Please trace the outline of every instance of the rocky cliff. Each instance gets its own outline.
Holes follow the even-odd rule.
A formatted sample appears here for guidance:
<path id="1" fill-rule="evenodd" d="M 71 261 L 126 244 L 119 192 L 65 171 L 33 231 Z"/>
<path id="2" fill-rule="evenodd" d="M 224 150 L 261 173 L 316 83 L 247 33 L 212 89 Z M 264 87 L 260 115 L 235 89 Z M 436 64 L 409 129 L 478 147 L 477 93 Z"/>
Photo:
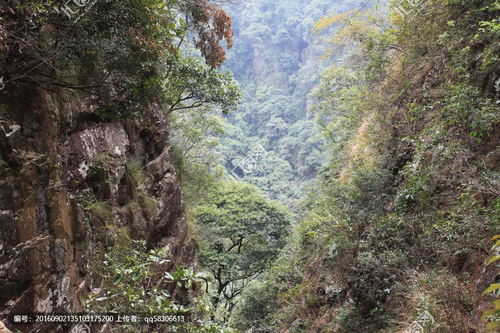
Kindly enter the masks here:
<path id="1" fill-rule="evenodd" d="M 91 273 L 91 262 L 99 249 L 108 243 L 106 228 L 110 226 L 124 227 L 133 238 L 147 240 L 148 247 L 169 246 L 172 252 L 172 265 L 190 265 L 193 260 L 195 247 L 188 234 L 179 184 L 171 159 L 165 115 L 159 107 L 153 105 L 140 122 L 130 120 L 99 121 L 94 115 L 94 104 L 90 95 L 65 91 L 49 92 L 35 88 L 20 89 L 8 86 L 0 95 L 0 318 L 12 329 L 8 316 L 13 313 L 73 313 L 82 311 L 82 296 L 98 286 L 100 280 Z M 67 332 L 70 328 L 46 324 L 15 326 L 23 332 Z M 133 177 L 139 170 L 145 177 Z"/>

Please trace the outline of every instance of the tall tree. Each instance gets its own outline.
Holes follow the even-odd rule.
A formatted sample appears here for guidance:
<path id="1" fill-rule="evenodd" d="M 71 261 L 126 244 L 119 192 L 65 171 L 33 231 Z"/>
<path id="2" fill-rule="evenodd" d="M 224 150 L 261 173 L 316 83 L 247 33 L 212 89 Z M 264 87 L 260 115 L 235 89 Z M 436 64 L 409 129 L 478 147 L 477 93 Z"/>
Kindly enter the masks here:
<path id="1" fill-rule="evenodd" d="M 265 199 L 254 186 L 235 182 L 226 183 L 214 196 L 214 200 L 209 204 L 198 207 L 195 215 L 199 225 L 201 242 L 200 262 L 210 273 L 210 278 L 206 278 L 206 290 L 211 293 L 214 310 L 221 314 L 219 320 L 227 321 L 242 292 L 249 282 L 261 275 L 270 265 L 276 257 L 280 249 L 284 245 L 284 241 L 290 221 L 289 213 L 281 204 Z M 215 313 L 212 319 L 217 319 Z"/>

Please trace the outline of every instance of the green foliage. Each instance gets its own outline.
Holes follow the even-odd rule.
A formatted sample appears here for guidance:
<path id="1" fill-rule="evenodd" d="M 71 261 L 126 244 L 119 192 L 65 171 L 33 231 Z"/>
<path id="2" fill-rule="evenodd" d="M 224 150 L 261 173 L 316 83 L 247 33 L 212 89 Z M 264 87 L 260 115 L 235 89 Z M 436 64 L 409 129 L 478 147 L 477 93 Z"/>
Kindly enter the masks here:
<path id="1" fill-rule="evenodd" d="M 113 164 L 113 159 L 109 154 L 103 153 L 99 153 L 101 154 L 96 155 L 92 161 L 92 162 L 89 168 L 89 173 L 91 173 L 108 172 Z"/>
<path id="2" fill-rule="evenodd" d="M 311 108 L 315 115 L 325 136 L 330 139 L 331 143 L 330 148 L 341 150 L 351 136 L 354 129 L 359 122 L 360 116 L 369 106 L 370 99 L 366 98 L 369 94 L 361 79 L 344 67 L 331 66 L 323 72 L 320 84 L 314 88 L 311 94 L 317 101 Z M 366 101 L 365 105 L 361 104 L 361 101 Z"/>
<path id="3" fill-rule="evenodd" d="M 244 159 L 258 144 L 265 148 L 268 156 L 258 165 L 263 172 L 254 172 L 239 176 L 244 181 L 256 185 L 274 200 L 278 200 L 298 213 L 299 200 L 303 197 L 305 188 L 325 161 L 325 141 L 316 123 L 307 112 L 309 106 L 313 104 L 313 97 L 308 95 L 322 70 L 330 61 L 323 63 L 322 55 L 326 49 L 325 42 L 329 36 L 325 33 L 313 34 L 311 30 L 314 22 L 333 9 L 345 9 L 353 7 L 352 2 L 340 0 L 333 1 L 315 0 L 305 3 L 298 1 L 284 1 L 258 0 L 243 6 L 236 4 L 227 8 L 234 18 L 235 34 L 235 42 L 226 66 L 231 69 L 240 83 L 244 97 L 237 113 L 227 116 L 232 128 L 226 130 L 226 135 L 221 141 L 221 151 L 225 159 L 224 164 L 230 171 L 237 167 L 233 162 Z"/>
<path id="4" fill-rule="evenodd" d="M 277 291 L 272 282 L 268 281 L 255 280 L 251 282 L 243 293 L 242 300 L 235 310 L 231 323 L 234 326 L 243 330 L 250 328 L 257 332 L 264 331 L 272 331 L 274 328 L 266 317 L 273 312 L 278 305 L 276 301 Z"/>
<path id="5" fill-rule="evenodd" d="M 229 73 L 222 74 L 211 68 L 219 65 L 225 53 L 221 45 L 225 39 L 229 48 L 232 32 L 229 19 L 221 9 L 206 1 L 147 0 L 103 1 L 92 2 L 78 13 L 84 15 L 75 23 L 76 17 L 66 18 L 62 6 L 52 1 L 33 1 L 29 3 L 10 0 L 2 4 L 2 19 L 8 38 L 2 41 L 1 50 L 9 50 L 19 55 L 14 62 L 6 52 L 2 62 L 11 63 L 7 72 L 2 74 L 14 85 L 26 85 L 34 83 L 48 89 L 61 88 L 75 89 L 95 95 L 95 115 L 102 121 L 135 117 L 143 121 L 151 104 L 163 103 L 168 111 L 210 104 L 228 110 L 234 108 L 239 97 L 238 89 Z M 185 56 L 180 49 L 188 35 L 195 37 L 194 44 L 199 46 L 208 65 L 203 64 L 197 56 Z M 216 54 L 204 51 L 208 44 Z M 30 41 L 19 45 L 18 39 Z"/>
<path id="6" fill-rule="evenodd" d="M 140 162 L 134 159 L 131 158 L 127 160 L 127 174 L 129 175 L 130 181 L 134 183 L 135 186 L 138 186 L 139 184 L 143 184 L 145 180 L 145 176 L 144 171 Z"/>
<path id="7" fill-rule="evenodd" d="M 165 75 L 163 86 L 164 93 L 163 100 L 168 106 L 168 112 L 172 112 L 178 110 L 200 107 L 207 104 L 221 108 L 226 113 L 235 109 L 240 99 L 240 93 L 239 88 L 234 81 L 231 72 L 222 73 L 202 63 L 201 59 L 192 57 L 180 58 L 171 56 L 166 62 L 164 71 Z"/>
<path id="8" fill-rule="evenodd" d="M 105 253 L 102 265 L 96 268 L 95 272 L 103 279 L 103 289 L 92 292 L 88 297 L 86 303 L 87 310 L 92 310 L 100 312 L 129 313 L 135 312 L 148 313 L 174 313 L 185 314 L 189 311 L 181 306 L 177 307 L 171 302 L 169 293 L 165 290 L 160 290 L 157 286 L 150 289 L 148 287 L 154 275 L 155 266 L 167 263 L 169 254 L 167 249 L 159 249 L 146 253 L 144 241 L 133 241 L 124 231 L 111 229 L 113 234 L 114 244 L 110 251 Z M 161 279 L 169 278 L 166 276 Z"/>
<path id="9" fill-rule="evenodd" d="M 491 99 L 483 97 L 480 90 L 476 87 L 472 87 L 465 84 L 461 84 L 454 86 L 445 86 L 448 92 L 437 106 L 441 108 L 443 123 L 448 127 L 459 127 L 463 129 L 468 136 L 475 138 L 479 141 L 488 134 L 498 117 L 498 107 Z"/>
<path id="10" fill-rule="evenodd" d="M 216 192 L 210 203 L 197 208 L 194 213 L 199 230 L 200 244 L 199 262 L 209 273 L 211 277 L 206 279 L 207 289 L 211 296 L 215 311 L 219 311 L 211 317 L 218 320 L 227 321 L 237 301 L 239 296 L 251 281 L 259 277 L 275 258 L 284 244 L 284 238 L 290 222 L 290 218 L 285 208 L 277 203 L 266 200 L 255 187 L 235 182 L 231 182 L 224 185 L 220 191 Z"/>
<path id="11" fill-rule="evenodd" d="M 481 318 L 487 322 L 487 329 L 490 331 L 494 331 L 500 327 L 500 297 L 498 297 L 498 289 L 500 289 L 500 284 L 496 283 L 493 283 L 482 293 L 485 294 L 491 293 L 497 296 L 493 303 L 493 308 L 483 311 Z M 488 260 L 487 265 L 488 266 L 493 264 L 500 260 L 500 235 L 496 235 L 491 239 L 496 242 L 492 249 L 494 255 Z"/>
<path id="12" fill-rule="evenodd" d="M 113 214 L 109 202 L 105 201 L 90 200 L 90 201 L 85 203 L 85 209 L 94 217 L 105 223 L 111 221 L 113 217 Z"/>
<path id="13" fill-rule="evenodd" d="M 311 95 L 317 101 L 311 106 L 327 138 L 330 159 L 321 172 L 302 208 L 304 212 L 292 235 L 289 247 L 259 282 L 252 286 L 254 294 L 245 294 L 232 319 L 237 328 L 273 333 L 277 328 L 297 332 L 392 332 L 405 330 L 423 311 L 430 311 L 435 318 L 433 330 L 447 332 L 463 332 L 480 329 L 481 324 L 469 316 L 479 298 L 475 277 L 488 246 L 485 242 L 487 236 L 498 231 L 498 173 L 492 159 L 499 119 L 494 83 L 498 62 L 494 55 L 498 47 L 497 20 L 493 13 L 498 10 L 498 1 L 423 1 L 419 11 L 406 15 L 394 9 L 387 18 L 385 8 L 374 6 L 366 10 L 347 11 L 320 21 L 317 29 L 333 29 L 331 54 L 343 60 L 327 69 Z M 259 321 L 253 314 L 257 308 L 261 309 Z M 485 316 L 496 313 L 492 308 Z M 263 296 L 255 300 L 255 293 Z"/>
<path id="14" fill-rule="evenodd" d="M 200 275 L 192 270 L 181 267 L 170 273 L 163 268 L 171 261 L 171 255 L 168 248 L 161 248 L 145 251 L 145 241 L 132 240 L 124 230 L 109 228 L 114 244 L 103 254 L 102 262 L 98 262 L 92 269 L 100 281 L 100 288 L 94 289 L 85 297 L 84 306 L 87 311 L 101 313 L 138 313 L 146 315 L 186 315 L 189 319 L 181 325 L 171 325 L 166 332 L 234 332 L 230 329 L 204 320 L 204 309 L 202 300 L 195 297 L 192 291 L 194 285 L 200 281 Z M 191 297 L 190 304 L 182 304 L 172 298 L 172 291 L 178 288 Z M 121 327 L 127 332 L 137 332 L 137 325 L 125 324 Z M 146 329 L 151 330 L 160 328 L 157 324 L 150 324 Z"/>
<path id="15" fill-rule="evenodd" d="M 206 108 L 199 109 L 189 109 L 179 113 L 175 113 L 171 115 L 171 130 L 172 134 L 171 141 L 173 145 L 173 155 L 175 166 L 181 182 L 184 198 L 189 206 L 195 206 L 203 201 L 208 200 L 211 192 L 217 187 L 223 174 L 220 155 L 213 152 L 215 147 L 219 145 L 219 137 L 223 132 L 223 119 L 211 110 Z"/>
<path id="16" fill-rule="evenodd" d="M 144 211 L 150 215 L 153 214 L 157 207 L 157 203 L 155 199 L 150 195 L 148 193 L 145 186 L 146 177 L 145 172 L 142 165 L 139 161 L 132 158 L 128 158 L 126 166 L 126 174 L 129 187 L 130 191 L 131 200 L 128 205 L 137 205 L 141 207 Z"/>

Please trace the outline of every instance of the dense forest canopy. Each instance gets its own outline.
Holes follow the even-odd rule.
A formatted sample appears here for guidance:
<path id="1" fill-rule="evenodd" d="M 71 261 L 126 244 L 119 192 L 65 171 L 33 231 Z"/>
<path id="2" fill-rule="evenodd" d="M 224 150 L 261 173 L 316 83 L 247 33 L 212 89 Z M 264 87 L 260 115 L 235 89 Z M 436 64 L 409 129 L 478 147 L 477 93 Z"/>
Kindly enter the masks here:
<path id="1" fill-rule="evenodd" d="M 500 152 L 499 148 L 500 118 L 500 2 L 496 0 L 270 0 L 228 1 L 188 0 L 33 1 L 7 0 L 0 2 L 0 287 L 0 333 L 4 320 L 12 331 L 31 332 L 32 326 L 15 324 L 12 314 L 22 310 L 43 312 L 162 315 L 177 319 L 169 325 L 155 322 L 87 325 L 98 332 L 203 332 L 210 333 L 341 332 L 435 332 L 466 333 L 497 332 L 500 328 Z M 66 332 L 70 327 L 45 322 L 37 331 Z"/>
<path id="2" fill-rule="evenodd" d="M 233 18 L 235 37 L 235 42 L 224 67 L 231 69 L 242 89 L 243 99 L 238 111 L 229 115 L 226 131 L 227 135 L 222 139 L 221 146 L 226 168 L 239 170 L 237 177 L 258 186 L 272 199 L 279 199 L 297 212 L 297 206 L 303 196 L 306 184 L 312 179 L 325 160 L 325 142 L 312 114 L 308 113 L 308 109 L 313 103 L 310 91 L 318 82 L 320 74 L 329 61 L 322 56 L 326 53 L 328 35 L 324 33 L 316 33 L 312 31 L 313 24 L 333 9 L 343 11 L 361 5 L 360 1 L 259 1 L 237 3 L 227 9 Z M 258 162 L 260 168 L 241 167 L 241 160 L 259 146 L 264 148 L 265 153 Z"/>

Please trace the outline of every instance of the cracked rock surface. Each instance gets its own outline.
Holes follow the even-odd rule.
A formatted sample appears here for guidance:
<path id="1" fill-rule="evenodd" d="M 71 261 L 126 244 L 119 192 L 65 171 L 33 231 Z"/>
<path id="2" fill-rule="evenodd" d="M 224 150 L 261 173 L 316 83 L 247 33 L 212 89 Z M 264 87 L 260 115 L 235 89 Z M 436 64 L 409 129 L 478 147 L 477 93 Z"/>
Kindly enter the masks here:
<path id="1" fill-rule="evenodd" d="M 170 265 L 190 265 L 193 261 L 195 245 L 189 238 L 179 184 L 171 158 L 165 115 L 160 108 L 152 106 L 141 125 L 129 120 L 119 120 L 103 123 L 84 119 L 93 107 L 85 104 L 86 96 L 67 102 L 60 102 L 45 92 L 32 89 L 21 91 L 7 100 L 0 100 L 0 319 L 10 328 L 9 316 L 14 313 L 73 313 L 82 311 L 81 299 L 90 289 L 99 287 L 89 265 L 94 250 L 103 241 L 102 228 L 108 225 L 125 227 L 133 238 L 145 239 L 149 248 L 170 245 L 174 259 Z M 144 184 L 131 184 L 127 172 L 127 164 L 130 159 L 137 161 L 145 171 Z M 88 199 L 109 204 L 111 219 L 104 220 L 92 215 L 87 208 Z M 39 324 L 28 326 L 15 326 L 22 332 L 69 332 L 69 328 L 50 324 Z M 156 204 L 153 210 L 142 206 L 132 209 L 129 203 L 137 199 L 133 186 L 139 186 Z M 0 332 L 10 332 L 4 328 L 0 322 Z"/>

